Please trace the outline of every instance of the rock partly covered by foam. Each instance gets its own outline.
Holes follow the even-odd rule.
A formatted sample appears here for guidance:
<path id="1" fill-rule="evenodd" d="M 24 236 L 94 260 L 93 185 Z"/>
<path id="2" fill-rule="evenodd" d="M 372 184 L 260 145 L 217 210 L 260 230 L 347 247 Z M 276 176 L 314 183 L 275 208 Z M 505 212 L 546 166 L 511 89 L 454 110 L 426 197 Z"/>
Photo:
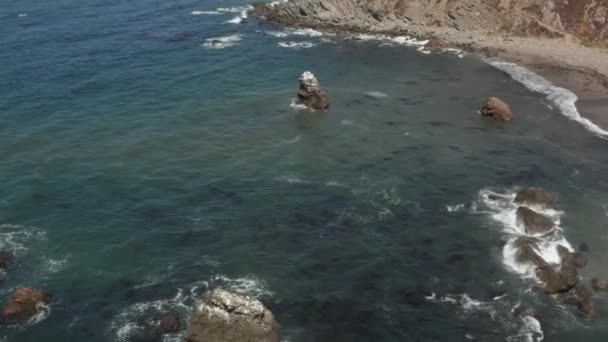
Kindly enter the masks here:
<path id="1" fill-rule="evenodd" d="M 488 97 L 484 102 L 480 111 L 481 115 L 486 117 L 490 117 L 496 120 L 505 122 L 512 120 L 513 115 L 509 105 L 500 99 L 495 97 Z"/>
<path id="2" fill-rule="evenodd" d="M 520 237 L 513 242 L 513 246 L 516 250 L 516 258 L 517 262 L 522 263 L 530 263 L 538 267 L 543 267 L 548 265 L 547 263 L 538 253 L 539 248 L 537 242 L 530 238 Z"/>
<path id="3" fill-rule="evenodd" d="M 186 342 L 275 342 L 279 342 L 278 326 L 271 312 L 265 308 L 261 302 L 252 298 L 220 289 L 216 289 L 211 292 L 196 308 L 187 332 Z"/>
<path id="4" fill-rule="evenodd" d="M 548 232 L 552 229 L 554 224 L 552 220 L 538 213 L 533 210 L 526 207 L 519 207 L 517 211 L 517 221 L 525 227 L 526 233 L 531 234 L 543 234 Z"/>
<path id="5" fill-rule="evenodd" d="M 39 313 L 39 305 L 50 304 L 53 298 L 52 294 L 43 291 L 39 289 L 28 287 L 17 289 L 4 307 L 3 314 L 4 319 L 8 321 L 25 321 Z"/>
<path id="6" fill-rule="evenodd" d="M 298 103 L 304 105 L 310 109 L 320 111 L 329 109 L 330 104 L 327 95 L 323 92 L 317 79 L 310 71 L 306 71 L 299 77 L 299 89 L 297 97 Z"/>
<path id="7" fill-rule="evenodd" d="M 515 198 L 515 202 L 521 204 L 535 205 L 546 208 L 550 208 L 554 209 L 557 208 L 557 198 L 552 194 L 540 188 L 525 188 L 518 191 Z"/>

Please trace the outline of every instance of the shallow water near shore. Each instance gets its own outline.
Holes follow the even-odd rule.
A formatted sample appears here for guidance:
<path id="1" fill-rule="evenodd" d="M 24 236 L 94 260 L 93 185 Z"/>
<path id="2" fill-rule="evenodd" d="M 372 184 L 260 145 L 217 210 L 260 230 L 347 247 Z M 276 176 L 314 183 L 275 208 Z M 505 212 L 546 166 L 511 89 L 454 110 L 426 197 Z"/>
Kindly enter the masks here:
<path id="1" fill-rule="evenodd" d="M 585 282 L 607 270 L 608 226 L 608 144 L 507 75 L 475 58 L 451 53 L 427 55 L 398 42 L 344 39 L 309 30 L 295 31 L 262 25 L 253 18 L 242 24 L 231 23 L 242 16 L 244 1 L 105 2 L 63 0 L 43 4 L 29 0 L 12 5 L 0 14 L 0 57 L 6 66 L 0 70 L 0 245 L 16 256 L 0 286 L 0 302 L 4 303 L 17 286 L 39 286 L 56 294 L 58 299 L 38 321 L 26 326 L 0 326 L 0 341 L 136 341 L 140 313 L 169 307 L 187 321 L 190 307 L 209 288 L 219 286 L 241 291 L 260 299 L 276 315 L 284 341 L 526 341 L 525 324 L 512 313 L 522 306 L 535 308 L 546 341 L 603 341 L 608 333 L 608 295 L 594 294 L 600 317 L 590 322 L 579 317 L 575 309 L 533 289 L 534 280 L 514 272 L 503 263 L 503 246 L 510 237 L 483 202 L 483 191 L 508 192 L 522 186 L 540 186 L 560 195 L 562 235 L 576 249 L 582 243 L 589 245 L 589 265 L 580 272 Z M 328 114 L 303 112 L 290 107 L 300 73 L 309 70 L 316 74 L 333 103 Z M 481 119 L 477 111 L 484 97 L 498 95 L 512 105 L 516 119 L 507 125 Z M 180 334 L 164 340 L 181 340 Z"/>

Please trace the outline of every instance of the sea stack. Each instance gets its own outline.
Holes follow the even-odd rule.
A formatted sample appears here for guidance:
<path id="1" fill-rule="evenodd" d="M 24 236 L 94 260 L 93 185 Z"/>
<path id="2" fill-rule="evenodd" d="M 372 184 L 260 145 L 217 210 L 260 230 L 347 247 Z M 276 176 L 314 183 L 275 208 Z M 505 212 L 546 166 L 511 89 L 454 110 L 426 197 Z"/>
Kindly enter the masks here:
<path id="1" fill-rule="evenodd" d="M 255 299 L 221 289 L 215 289 L 200 303 L 195 308 L 186 337 L 186 342 L 279 342 L 278 325 L 270 311 L 265 308 L 261 302 Z"/>
<path id="2" fill-rule="evenodd" d="M 328 97 L 320 87 L 319 81 L 317 79 L 310 71 L 303 72 L 299 79 L 299 87 L 297 99 L 298 103 L 303 105 L 312 110 L 319 111 L 324 111 L 328 109 L 330 105 Z"/>
<path id="3" fill-rule="evenodd" d="M 500 99 L 495 97 L 488 97 L 484 102 L 480 111 L 482 116 L 489 117 L 499 121 L 507 122 L 512 120 L 513 115 L 509 105 Z"/>

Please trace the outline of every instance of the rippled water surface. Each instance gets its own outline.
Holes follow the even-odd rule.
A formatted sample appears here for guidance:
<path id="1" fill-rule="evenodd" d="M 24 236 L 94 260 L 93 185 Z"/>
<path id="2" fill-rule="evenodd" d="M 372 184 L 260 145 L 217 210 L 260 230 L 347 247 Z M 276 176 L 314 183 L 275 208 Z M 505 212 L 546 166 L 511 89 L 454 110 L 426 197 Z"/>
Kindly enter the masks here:
<path id="1" fill-rule="evenodd" d="M 563 235 L 575 249 L 583 242 L 590 247 L 588 267 L 580 272 L 585 282 L 606 270 L 608 239 L 608 142 L 589 132 L 507 75 L 472 57 L 452 54 L 424 55 L 414 47 L 285 30 L 261 24 L 253 18 L 243 25 L 226 22 L 241 15 L 240 9 L 216 11 L 246 4 L 242 1 L 123 1 L 25 0 L 3 6 L 0 22 L 0 249 L 10 250 L 17 258 L 0 284 L 0 302 L 5 302 L 16 286 L 39 286 L 58 295 L 49 314 L 30 326 L 0 326 L 0 338 L 10 341 L 136 341 L 138 314 L 168 306 L 187 320 L 192 303 L 210 287 L 221 286 L 241 290 L 261 299 L 277 316 L 284 341 L 521 341 L 522 322 L 511 313 L 518 305 L 535 308 L 547 341 L 604 341 L 608 331 L 608 296 L 594 294 L 601 318 L 591 321 L 580 318 L 575 309 L 531 288 L 536 283 L 507 269 L 501 253 L 509 234 L 480 196 L 486 191 L 508 192 L 522 186 L 540 186 L 560 194 Z M 332 100 L 332 110 L 326 114 L 310 114 L 290 108 L 300 72 L 313 70 Z M 508 125 L 482 120 L 476 112 L 483 98 L 497 94 L 511 104 L 516 119 Z"/>

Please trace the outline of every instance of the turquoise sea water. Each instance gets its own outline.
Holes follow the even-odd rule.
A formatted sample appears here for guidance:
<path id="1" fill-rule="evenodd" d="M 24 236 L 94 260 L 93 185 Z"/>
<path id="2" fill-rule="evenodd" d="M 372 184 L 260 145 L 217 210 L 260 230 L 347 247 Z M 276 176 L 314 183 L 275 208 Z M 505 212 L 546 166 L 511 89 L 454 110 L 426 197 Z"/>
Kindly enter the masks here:
<path id="1" fill-rule="evenodd" d="M 258 297 L 274 312 L 285 341 L 520 341 L 521 321 L 510 312 L 519 305 L 535 308 L 547 341 L 604 341 L 608 333 L 608 296 L 595 293 L 600 319 L 582 320 L 574 308 L 531 288 L 534 282 L 506 268 L 501 250 L 509 234 L 480 198 L 480 190 L 509 191 L 520 186 L 540 186 L 560 194 L 563 234 L 575 249 L 582 242 L 590 246 L 588 267 L 580 272 L 585 282 L 606 270 L 608 239 L 608 143 L 550 107 L 551 103 L 475 57 L 460 58 L 453 54 L 425 55 L 410 47 L 285 30 L 260 23 L 253 18 L 244 24 L 227 23 L 241 10 L 195 15 L 191 13 L 247 5 L 242 1 L 38 1 L 4 2 L 0 15 L 0 245 L 17 257 L 0 284 L 0 302 L 4 303 L 18 286 L 38 286 L 56 294 L 57 300 L 38 323 L 27 326 L 0 326 L 0 339 L 16 341 L 139 341 L 138 318 L 160 307 L 176 310 L 186 322 L 191 305 L 210 287 L 223 286 Z M 301 71 L 312 70 L 333 101 L 328 114 L 309 114 L 290 107 Z M 517 118 L 507 125 L 482 120 L 477 112 L 483 98 L 497 94 L 511 104 Z M 305 41 L 316 45 L 310 48 L 279 47 Z M 180 336 L 165 336 L 164 340 L 180 340 Z M 213 42 L 212 37 L 233 37 Z"/>

